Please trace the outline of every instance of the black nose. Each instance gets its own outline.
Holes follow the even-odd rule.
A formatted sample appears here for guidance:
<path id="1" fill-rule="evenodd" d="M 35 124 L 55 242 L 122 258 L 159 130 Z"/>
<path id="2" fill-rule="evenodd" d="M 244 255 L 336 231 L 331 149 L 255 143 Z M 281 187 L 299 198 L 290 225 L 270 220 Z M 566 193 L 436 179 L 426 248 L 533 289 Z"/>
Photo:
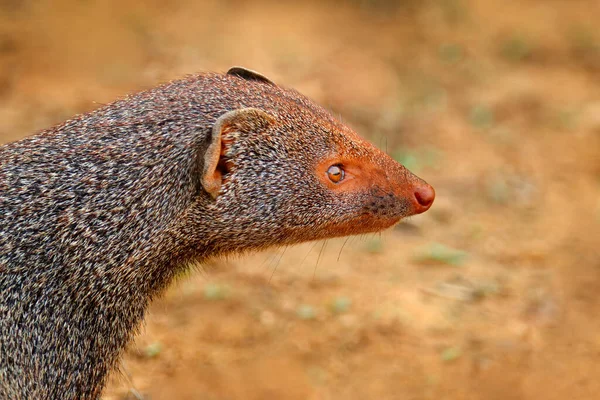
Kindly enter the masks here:
<path id="1" fill-rule="evenodd" d="M 435 191 L 432 186 L 426 183 L 422 183 L 414 189 L 415 207 L 415 213 L 419 214 L 424 212 L 428 210 L 431 206 L 435 198 Z"/>

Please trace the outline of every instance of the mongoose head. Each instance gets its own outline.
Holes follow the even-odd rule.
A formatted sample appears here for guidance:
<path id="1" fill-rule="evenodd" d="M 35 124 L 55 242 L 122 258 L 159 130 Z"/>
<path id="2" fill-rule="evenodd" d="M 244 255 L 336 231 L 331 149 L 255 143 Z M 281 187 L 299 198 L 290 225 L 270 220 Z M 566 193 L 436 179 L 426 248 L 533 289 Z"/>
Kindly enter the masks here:
<path id="1" fill-rule="evenodd" d="M 246 92 L 246 97 L 239 108 L 223 113 L 214 124 L 208 148 L 204 155 L 201 182 L 210 202 L 209 207 L 228 230 L 227 234 L 242 239 L 251 248 L 381 231 L 394 225 L 404 218 L 427 211 L 434 201 L 435 191 L 431 186 L 337 120 L 326 111 L 295 91 L 278 87 L 266 78 L 252 71 L 234 67 L 223 79 L 233 88 L 242 87 Z"/>

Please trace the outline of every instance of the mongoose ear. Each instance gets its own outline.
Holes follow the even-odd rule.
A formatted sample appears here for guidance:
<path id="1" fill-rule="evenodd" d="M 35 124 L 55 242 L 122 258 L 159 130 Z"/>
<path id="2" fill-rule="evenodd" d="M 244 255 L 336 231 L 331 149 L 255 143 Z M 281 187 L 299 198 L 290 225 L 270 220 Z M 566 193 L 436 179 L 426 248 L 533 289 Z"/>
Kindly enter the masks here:
<path id="1" fill-rule="evenodd" d="M 277 85 L 263 75 L 257 72 L 243 67 L 236 66 L 231 68 L 227 71 L 227 75 L 231 75 L 239 77 L 246 80 L 250 80 L 257 81 L 275 86 Z"/>
<path id="2" fill-rule="evenodd" d="M 231 170 L 233 163 L 227 158 L 229 149 L 235 141 L 239 138 L 241 133 L 262 132 L 275 121 L 274 117 L 261 110 L 253 108 L 244 108 L 227 112 L 217 119 L 212 128 L 210 142 L 205 154 L 201 180 L 202 185 L 205 191 L 209 193 L 213 198 L 217 197 L 220 191 L 225 175 Z"/>

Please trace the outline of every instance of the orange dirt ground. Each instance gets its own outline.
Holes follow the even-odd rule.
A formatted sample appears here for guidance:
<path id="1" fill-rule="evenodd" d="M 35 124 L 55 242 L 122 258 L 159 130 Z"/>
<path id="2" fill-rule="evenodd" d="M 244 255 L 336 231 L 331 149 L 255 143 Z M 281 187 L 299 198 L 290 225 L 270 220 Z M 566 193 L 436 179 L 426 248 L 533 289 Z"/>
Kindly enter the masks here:
<path id="1" fill-rule="evenodd" d="M 245 65 L 310 96 L 436 187 L 438 197 L 431 211 L 382 234 L 310 244 L 205 265 L 181 280 L 153 305 L 139 336 L 125 354 L 119 371 L 113 374 L 102 399 L 553 399 L 600 399 L 600 157 L 600 2 L 593 0 L 447 0 L 279 2 L 221 1 L 26 1 L 0 0 L 0 143 L 12 141 L 133 91 L 201 70 L 226 71 L 231 65 Z"/>

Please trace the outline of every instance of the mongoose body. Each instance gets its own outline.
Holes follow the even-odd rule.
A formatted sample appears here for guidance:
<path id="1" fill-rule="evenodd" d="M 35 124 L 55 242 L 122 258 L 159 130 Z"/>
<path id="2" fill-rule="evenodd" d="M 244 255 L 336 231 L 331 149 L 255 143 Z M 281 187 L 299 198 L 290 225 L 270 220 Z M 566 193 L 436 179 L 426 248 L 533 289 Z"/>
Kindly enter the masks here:
<path id="1" fill-rule="evenodd" d="M 125 98 L 25 139 L 0 147 L 0 399 L 98 399 L 107 375 L 140 324 L 149 302 L 191 263 L 227 254 L 318 239 L 383 230 L 403 218 L 427 210 L 435 198 L 432 188 L 299 93 L 279 87 L 255 72 L 234 68 L 227 74 L 202 74 L 177 81 Z"/>

